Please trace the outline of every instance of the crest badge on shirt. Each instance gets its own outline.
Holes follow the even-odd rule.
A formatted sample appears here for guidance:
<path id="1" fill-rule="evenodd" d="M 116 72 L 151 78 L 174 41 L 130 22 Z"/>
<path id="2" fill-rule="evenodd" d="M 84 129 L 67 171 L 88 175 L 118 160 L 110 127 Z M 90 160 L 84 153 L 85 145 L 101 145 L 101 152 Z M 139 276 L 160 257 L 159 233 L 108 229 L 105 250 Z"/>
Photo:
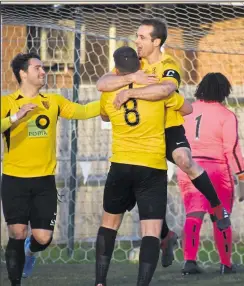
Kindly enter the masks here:
<path id="1" fill-rule="evenodd" d="M 48 110 L 50 106 L 48 101 L 42 101 L 43 106 Z"/>

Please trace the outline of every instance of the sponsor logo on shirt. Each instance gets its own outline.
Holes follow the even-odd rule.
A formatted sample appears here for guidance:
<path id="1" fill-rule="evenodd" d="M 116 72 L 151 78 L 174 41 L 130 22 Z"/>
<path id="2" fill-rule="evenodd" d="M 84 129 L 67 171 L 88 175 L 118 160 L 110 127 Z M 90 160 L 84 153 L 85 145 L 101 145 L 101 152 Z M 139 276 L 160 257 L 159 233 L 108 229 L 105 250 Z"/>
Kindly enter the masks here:
<path id="1" fill-rule="evenodd" d="M 50 120 L 48 116 L 44 115 L 39 115 L 36 119 L 28 122 L 28 137 L 35 138 L 47 137 L 48 135 L 48 131 L 47 129 L 50 124 Z"/>

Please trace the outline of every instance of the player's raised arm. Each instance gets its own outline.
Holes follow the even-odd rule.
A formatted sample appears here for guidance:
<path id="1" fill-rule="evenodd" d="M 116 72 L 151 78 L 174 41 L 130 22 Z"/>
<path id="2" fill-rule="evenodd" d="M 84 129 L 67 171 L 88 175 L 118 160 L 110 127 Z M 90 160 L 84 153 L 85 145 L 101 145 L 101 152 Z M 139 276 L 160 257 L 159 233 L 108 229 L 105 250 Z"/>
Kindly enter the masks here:
<path id="1" fill-rule="evenodd" d="M 109 72 L 102 76 L 97 82 L 96 86 L 99 92 L 100 91 L 105 92 L 114 91 L 119 89 L 133 82 L 132 74 L 130 75 L 126 75 L 118 76 L 113 72 Z"/>
<path id="2" fill-rule="evenodd" d="M 116 67 L 113 71 L 106 74 L 101 77 L 98 81 L 96 85 L 97 89 L 100 91 L 104 92 L 115 91 L 132 83 L 144 85 L 147 85 L 157 83 L 158 81 L 154 74 L 146 74 L 144 71 L 140 70 L 138 65 L 133 65 L 136 60 L 139 60 L 135 57 L 129 59 L 132 61 L 131 65 L 135 67 L 134 68 L 133 72 L 129 74 L 118 73 Z M 122 71 L 123 69 L 123 62 L 126 61 L 126 58 L 121 56 L 119 57 L 116 55 L 117 51 L 117 49 L 114 53 L 113 58 L 114 56 L 115 66 L 117 66 L 122 67 Z"/>
<path id="3" fill-rule="evenodd" d="M 100 115 L 100 101 L 94 101 L 84 105 L 77 103 L 72 102 L 60 95 L 57 95 L 58 104 L 60 108 L 60 116 L 67 119 L 73 119 L 82 120 L 92 118 Z"/>
<path id="4" fill-rule="evenodd" d="M 115 99 L 114 104 L 118 109 L 121 105 L 131 98 L 141 99 L 151 101 L 156 101 L 161 100 L 167 97 L 177 90 L 180 84 L 180 73 L 179 68 L 174 62 L 170 60 L 169 62 L 165 64 L 163 75 L 160 83 L 151 84 L 141 88 L 131 89 L 120 91 Z"/>
<path id="5" fill-rule="evenodd" d="M 115 75 L 117 74 L 113 72 L 109 72 L 101 77 L 97 82 L 96 86 L 99 91 L 106 92 L 114 91 L 119 89 L 134 82 L 135 81 L 134 76 L 135 78 L 134 74 L 122 75 Z"/>
<path id="6" fill-rule="evenodd" d="M 160 83 L 158 84 L 154 84 L 139 88 L 124 90 L 119 92 L 115 100 L 115 106 L 119 107 L 120 109 L 121 105 L 131 98 L 142 99 L 150 101 L 158 101 L 164 99 L 177 89 L 177 86 L 173 83 L 169 81 L 169 82 Z"/>

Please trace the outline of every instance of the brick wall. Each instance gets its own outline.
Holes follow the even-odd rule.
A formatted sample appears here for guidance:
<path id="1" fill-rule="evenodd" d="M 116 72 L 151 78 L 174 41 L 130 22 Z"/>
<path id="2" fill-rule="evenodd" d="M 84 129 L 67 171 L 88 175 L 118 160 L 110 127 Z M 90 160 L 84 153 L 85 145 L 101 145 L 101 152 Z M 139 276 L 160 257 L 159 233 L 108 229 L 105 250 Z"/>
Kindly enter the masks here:
<path id="1" fill-rule="evenodd" d="M 26 27 L 22 26 L 18 26 L 4 25 L 2 28 L 2 90 L 10 90 L 8 91 L 14 90 L 18 87 L 17 82 L 12 72 L 10 65 L 11 61 L 15 55 L 21 52 L 25 52 L 26 50 L 26 38 L 27 34 L 26 31 Z"/>
<path id="2" fill-rule="evenodd" d="M 206 36 L 202 37 L 198 44 L 198 51 L 209 50 L 215 51 L 223 49 L 226 53 L 217 53 L 203 52 L 185 51 L 181 49 L 184 45 L 183 36 L 183 30 L 180 28 L 170 28 L 167 43 L 168 47 L 166 51 L 174 56 L 180 62 L 182 69 L 182 74 L 183 84 L 197 84 L 205 74 L 211 71 L 220 72 L 224 73 L 231 81 L 233 85 L 242 85 L 244 82 L 244 55 L 228 54 L 227 52 L 235 53 L 243 53 L 244 34 L 241 32 L 244 26 L 244 19 L 235 19 L 226 21 L 214 23 Z M 26 37 L 27 35 L 26 28 L 22 26 L 3 26 L 3 41 L 2 52 L 3 56 L 2 65 L 3 69 L 2 76 L 2 90 L 6 90 L 10 91 L 16 89 L 17 85 L 11 70 L 10 65 L 11 59 L 19 52 L 24 52 L 26 49 Z M 89 55 L 85 64 L 81 66 L 81 82 L 88 84 L 94 82 L 104 73 L 107 68 L 102 67 L 107 65 L 107 61 L 108 47 L 106 42 L 100 44 L 95 40 L 89 39 L 86 44 L 86 50 Z M 48 76 L 48 86 L 51 88 L 71 88 L 73 83 L 73 69 L 68 69 L 58 73 L 49 71 Z M 107 55 L 101 55 L 101 47 L 104 47 L 104 51 Z"/>
<path id="3" fill-rule="evenodd" d="M 207 73 L 211 71 L 224 73 L 231 81 L 233 85 L 239 85 L 244 84 L 244 57 L 243 52 L 244 36 L 243 32 L 244 22 L 244 18 L 240 18 L 217 23 L 214 24 L 209 32 L 209 34 L 202 38 L 199 44 L 199 50 L 203 50 L 211 48 L 213 50 L 219 49 L 220 46 L 224 51 L 228 51 L 234 53 L 242 53 L 242 55 L 219 54 L 213 53 L 209 53 L 199 52 L 197 56 L 198 58 L 198 73 L 200 78 Z"/>

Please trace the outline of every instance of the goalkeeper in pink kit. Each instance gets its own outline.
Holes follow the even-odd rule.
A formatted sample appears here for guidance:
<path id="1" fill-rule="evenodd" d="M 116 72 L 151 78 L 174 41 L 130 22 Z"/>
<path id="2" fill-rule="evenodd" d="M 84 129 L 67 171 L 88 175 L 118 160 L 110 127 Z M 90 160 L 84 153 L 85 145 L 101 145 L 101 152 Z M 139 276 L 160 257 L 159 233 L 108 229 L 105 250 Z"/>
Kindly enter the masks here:
<path id="1" fill-rule="evenodd" d="M 231 86 L 227 78 L 222 73 L 209 73 L 203 78 L 196 91 L 195 96 L 198 100 L 193 103 L 193 113 L 185 117 L 185 129 L 187 138 L 190 144 L 193 157 L 202 168 L 206 170 L 215 188 L 219 198 L 229 215 L 232 211 L 234 195 L 234 191 L 233 172 L 238 176 L 240 184 L 240 194 L 239 201 L 243 200 L 244 195 L 244 160 L 242 156 L 238 138 L 238 123 L 235 114 L 228 110 L 222 103 L 229 95 L 231 90 Z M 232 243 L 232 230 L 231 226 L 222 232 L 217 228 L 216 221 L 208 201 L 193 185 L 186 174 L 179 170 L 178 174 L 178 183 L 181 191 L 186 213 L 186 219 L 184 229 L 183 247 L 185 263 L 182 270 L 182 274 L 192 274 L 203 272 L 197 265 L 196 260 L 199 245 L 200 231 L 205 213 L 209 213 L 213 224 L 214 238 L 219 254 L 221 264 L 220 269 L 220 274 L 229 273 L 235 273 L 235 268 L 231 263 Z"/>

